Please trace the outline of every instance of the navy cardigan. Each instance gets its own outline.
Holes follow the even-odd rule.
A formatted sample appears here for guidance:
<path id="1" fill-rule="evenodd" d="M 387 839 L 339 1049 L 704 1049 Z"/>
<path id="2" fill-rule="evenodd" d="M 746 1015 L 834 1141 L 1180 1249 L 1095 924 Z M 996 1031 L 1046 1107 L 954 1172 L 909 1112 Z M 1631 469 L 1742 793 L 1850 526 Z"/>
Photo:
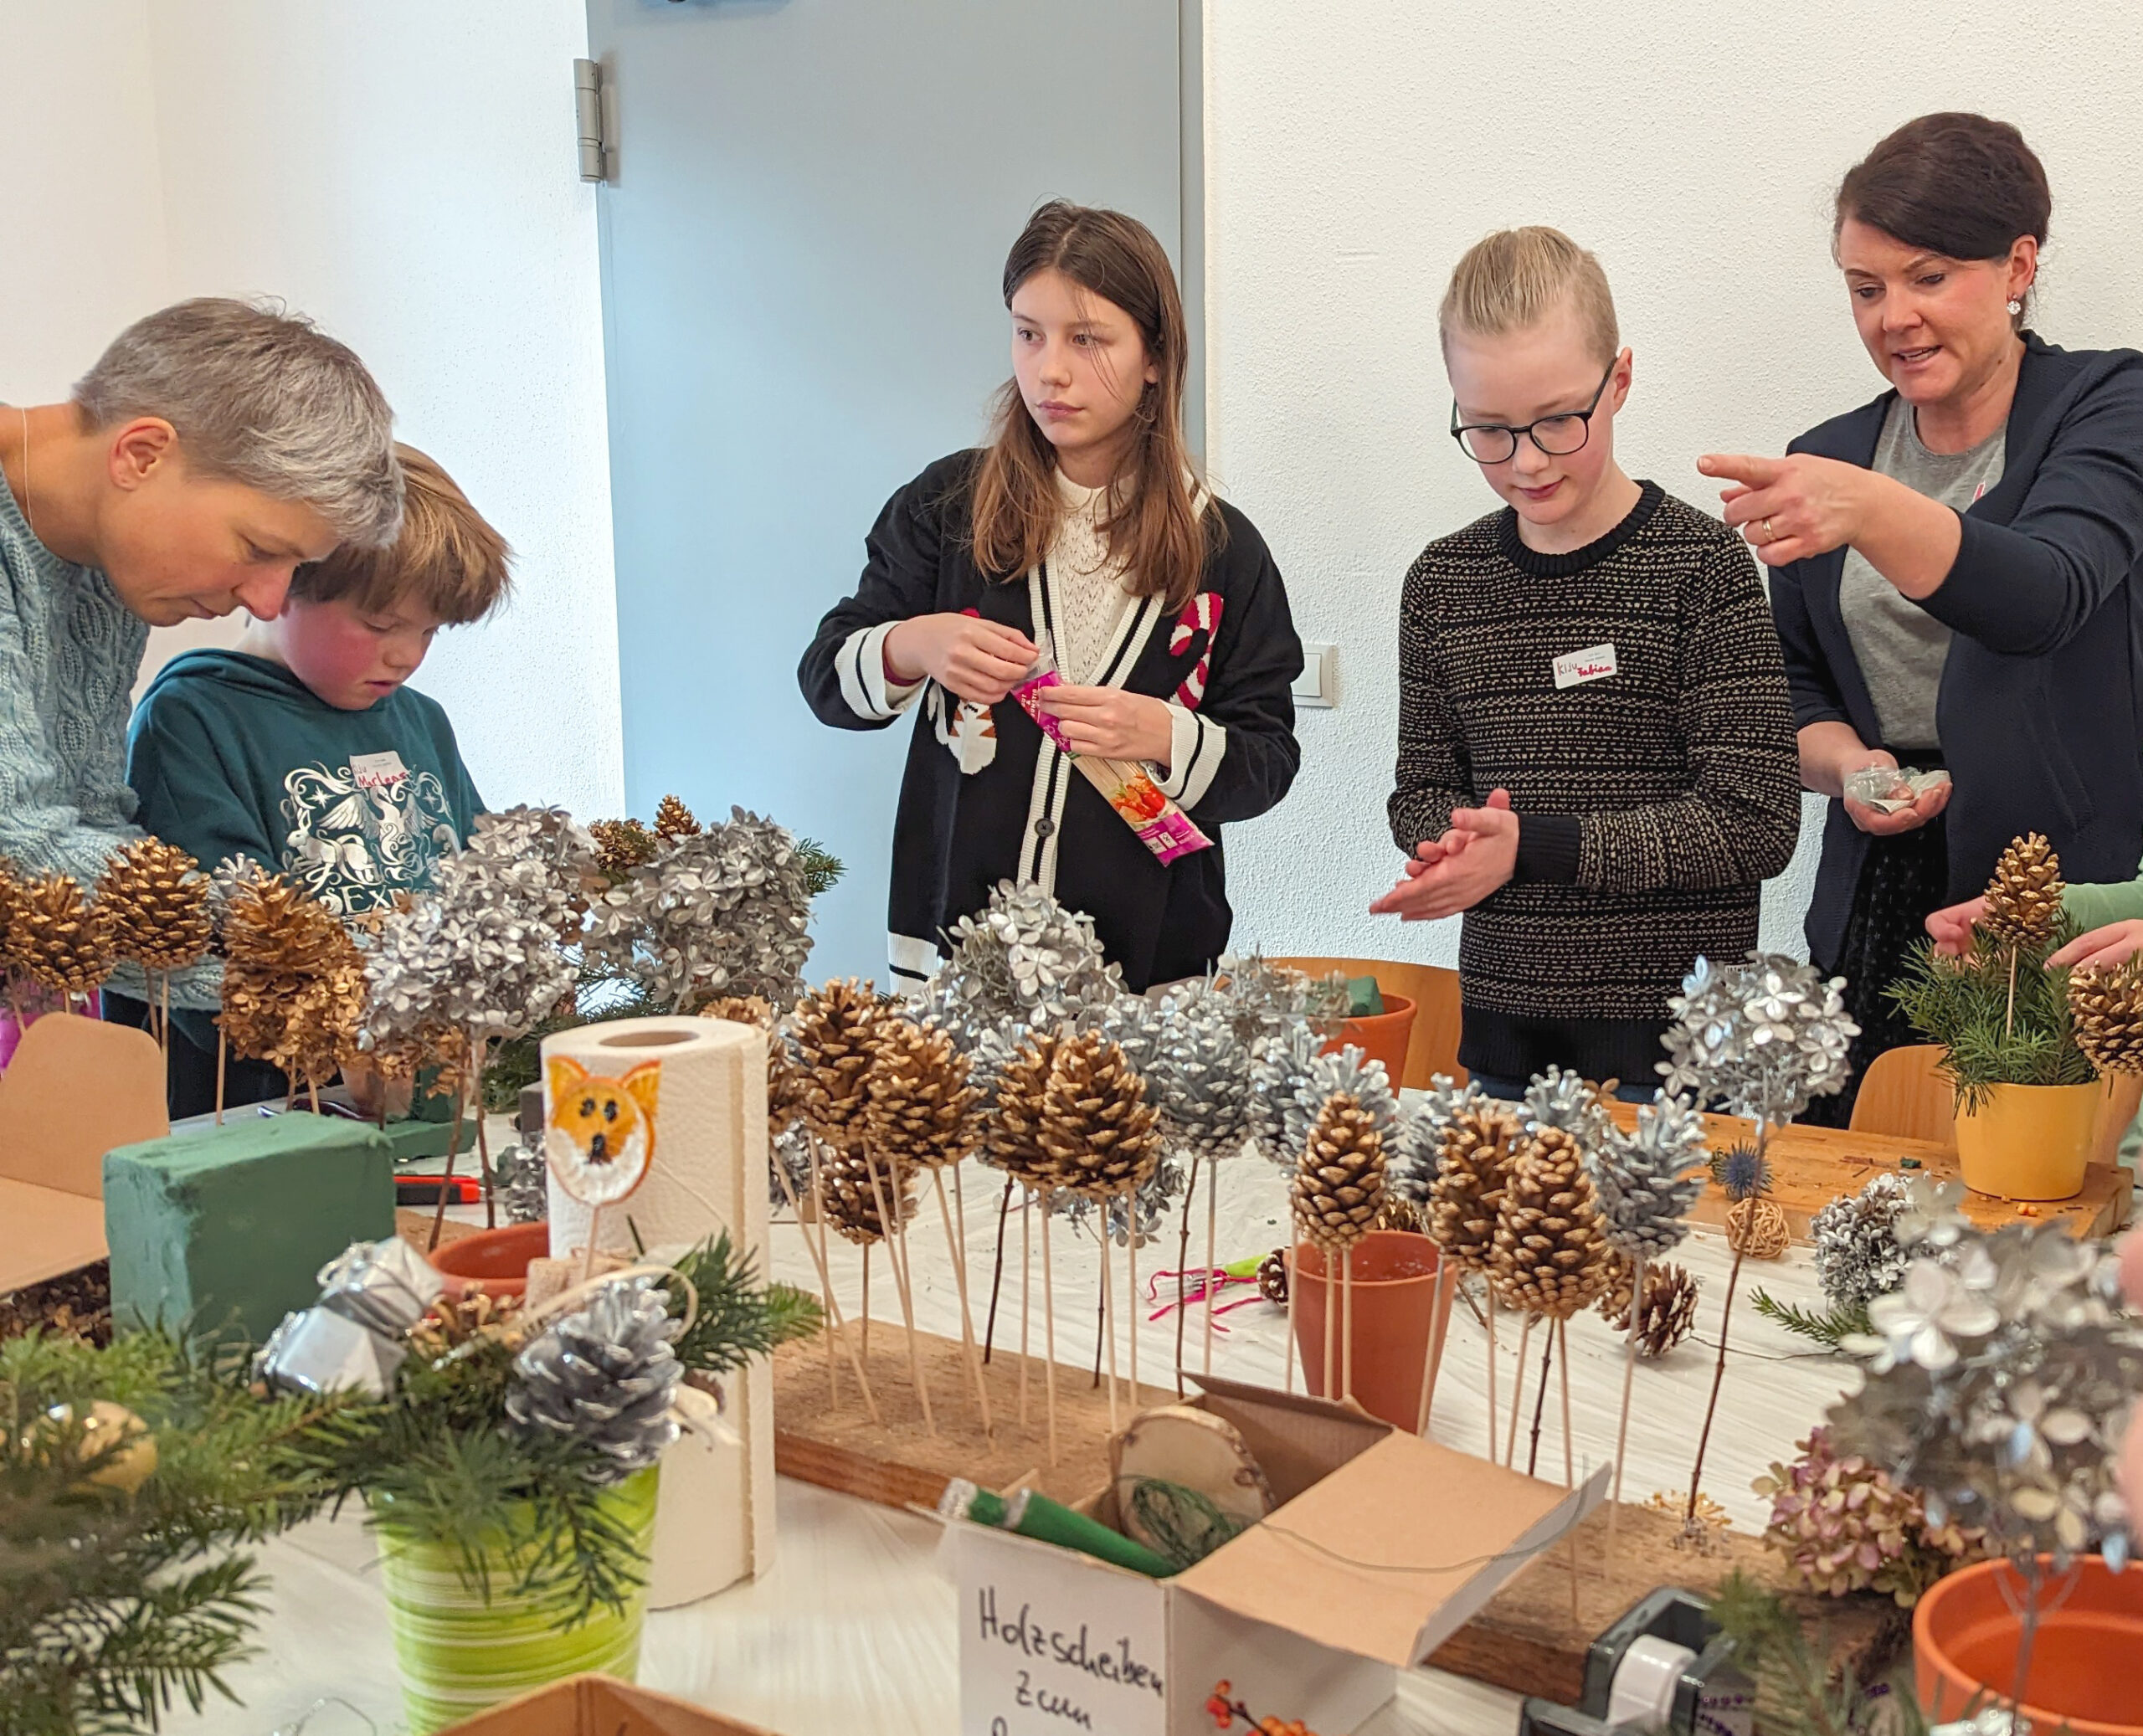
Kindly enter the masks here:
<path id="1" fill-rule="evenodd" d="M 1303 662 L 1282 579 L 1258 532 L 1238 510 L 1216 500 L 1206 511 L 1226 531 L 1211 537 L 1200 588 L 1219 603 L 1215 631 L 1179 634 L 1157 598 L 1131 611 L 1098 680 L 1149 696 L 1171 699 L 1204 660 L 1210 675 L 1195 712 L 1197 749 L 1164 783 L 1214 845 L 1164 866 L 1014 701 L 1000 702 L 985 727 L 991 744 L 986 763 L 967 772 L 945 742 L 945 696 L 927 690 L 913 728 L 896 821 L 889 901 L 890 955 L 896 986 L 915 987 L 958 917 L 979 911 L 1000 879 L 1032 880 L 1094 919 L 1097 935 L 1132 991 L 1206 972 L 1227 948 L 1233 917 L 1226 892 L 1223 824 L 1262 815 L 1286 795 L 1299 764 L 1292 690 Z M 897 715 L 871 679 L 886 625 L 925 613 L 969 610 L 1041 639 L 1054 593 L 1044 568 L 1023 583 L 995 581 L 975 566 L 969 532 L 973 480 L 982 455 L 972 450 L 938 460 L 891 499 L 868 537 L 868 560 L 856 591 L 826 614 L 798 670 L 804 697 L 823 723 L 851 730 L 884 729 Z"/>
<path id="2" fill-rule="evenodd" d="M 2028 332 L 2007 432 L 2003 479 L 1961 516 L 1963 541 L 1948 577 L 1919 605 L 1955 634 L 1938 689 L 1937 729 L 1955 787 L 1945 812 L 1951 901 L 1977 895 L 2012 838 L 2034 830 L 2048 836 L 2071 882 L 2130 881 L 2143 853 L 2143 755 L 2139 754 L 2139 672 L 2143 672 L 2143 603 L 2136 585 L 2143 554 L 2143 354 L 2132 350 L 2065 352 Z M 1844 549 L 1778 568 L 1770 588 L 1798 727 L 1824 720 L 1848 722 L 1869 746 L 1883 745 L 1878 719 L 1845 629 L 1839 599 Z M 1827 965 L 1839 954 L 1868 839 L 1832 800 L 1806 931 L 1813 958 Z M 1788 449 L 1869 466 L 1894 392 L 1809 431 Z"/>

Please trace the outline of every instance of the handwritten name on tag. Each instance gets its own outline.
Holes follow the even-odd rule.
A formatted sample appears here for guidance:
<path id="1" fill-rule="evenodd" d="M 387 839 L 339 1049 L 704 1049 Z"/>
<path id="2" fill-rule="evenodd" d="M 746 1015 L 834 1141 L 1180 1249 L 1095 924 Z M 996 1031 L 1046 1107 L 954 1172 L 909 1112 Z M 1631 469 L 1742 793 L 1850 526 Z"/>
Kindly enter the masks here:
<path id="1" fill-rule="evenodd" d="M 390 749 L 373 753 L 351 755 L 348 763 L 353 780 L 359 788 L 390 788 L 408 777 L 408 772 L 397 751 Z"/>
<path id="2" fill-rule="evenodd" d="M 1560 690 L 1615 675 L 1618 671 L 1616 647 L 1612 643 L 1605 643 L 1555 657 L 1552 665 L 1555 686 Z"/>

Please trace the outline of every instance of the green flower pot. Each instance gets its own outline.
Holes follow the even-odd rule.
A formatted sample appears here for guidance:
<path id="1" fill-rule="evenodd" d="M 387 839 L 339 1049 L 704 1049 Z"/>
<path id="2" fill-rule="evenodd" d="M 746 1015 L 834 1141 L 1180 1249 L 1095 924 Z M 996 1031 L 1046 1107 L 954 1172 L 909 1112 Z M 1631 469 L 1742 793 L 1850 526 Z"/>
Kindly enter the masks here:
<path id="1" fill-rule="evenodd" d="M 465 1582 L 458 1551 L 395 1530 L 388 1508 L 382 1507 L 378 1528 L 382 1565 L 409 1731 L 424 1736 L 504 1700 L 576 1673 L 596 1671 L 630 1682 L 635 1678 L 645 1611 L 645 1585 L 618 1611 L 600 1610 L 586 1622 L 567 1628 L 558 1613 L 512 1591 L 527 1568 L 529 1545 L 501 1545 L 488 1555 L 491 1595 Z M 652 1550 L 659 1471 L 650 1468 L 621 1482 L 603 1497 L 619 1523 L 634 1535 L 643 1558 Z"/>

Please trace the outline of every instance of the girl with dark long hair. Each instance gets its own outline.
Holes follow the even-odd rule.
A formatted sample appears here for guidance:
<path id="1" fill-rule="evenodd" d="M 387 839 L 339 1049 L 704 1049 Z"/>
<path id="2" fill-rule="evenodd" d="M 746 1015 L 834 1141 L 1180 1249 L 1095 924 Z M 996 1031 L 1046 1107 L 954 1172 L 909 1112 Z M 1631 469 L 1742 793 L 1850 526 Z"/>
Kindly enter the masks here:
<path id="1" fill-rule="evenodd" d="M 1145 226 L 1121 213 L 1053 201 L 1037 210 L 1010 252 L 1002 283 L 1011 326 L 1013 375 L 999 396 L 989 445 L 938 460 L 892 497 L 870 534 L 861 583 L 823 619 L 799 670 L 804 697 L 825 723 L 872 730 L 918 706 L 894 835 L 888 950 L 895 986 L 914 990 L 934 970 L 943 932 L 1006 879 L 1038 884 L 1094 918 L 1098 937 L 1134 991 L 1205 971 L 1226 947 L 1231 925 L 1220 827 L 1264 813 L 1284 796 L 1298 765 L 1291 691 L 1303 660 L 1279 573 L 1253 526 L 1205 489 L 1181 434 L 1187 341 L 1180 299 L 1164 250 Z M 1077 758 L 1139 765 L 1210 846 L 1160 853 L 1075 763 Z"/>

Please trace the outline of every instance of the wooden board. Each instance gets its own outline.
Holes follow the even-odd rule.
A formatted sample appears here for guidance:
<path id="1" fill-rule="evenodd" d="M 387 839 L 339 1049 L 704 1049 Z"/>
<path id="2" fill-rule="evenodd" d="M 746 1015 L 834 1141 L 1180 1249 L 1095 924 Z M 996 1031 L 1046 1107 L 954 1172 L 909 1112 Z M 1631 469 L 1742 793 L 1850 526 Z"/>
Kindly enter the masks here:
<path id="1" fill-rule="evenodd" d="M 1842 1195 L 1855 1194 L 1876 1174 L 1899 1169 L 1909 1158 L 1938 1180 L 1959 1177 L 1955 1151 L 1930 1142 L 1792 1123 L 1773 1135 L 1768 1153 L 1774 1179 L 1772 1196 L 1785 1211 L 1791 1234 L 1798 1242 L 1812 1240 L 1811 1220 L 1823 1207 Z M 2027 1204 L 1967 1191 L 1961 1208 L 1974 1222 L 1989 1229 L 2033 1217 L 2059 1223 L 2078 1237 L 2110 1235 L 2127 1225 L 2133 1201 L 2133 1178 L 2125 1168 L 2095 1163 L 2088 1168 L 2083 1192 L 2070 1200 Z M 1754 1124 L 1734 1117 L 1706 1116 L 1707 1132 L 1714 1151 L 1754 1139 Z M 1729 1204 L 1716 1184 L 1709 1185 L 1689 1215 L 1698 1222 L 1723 1225 Z M 1633 1126 L 1637 1107 L 1616 1102 L 1610 1107 L 1619 1124 Z"/>
<path id="2" fill-rule="evenodd" d="M 1431 1666 L 1513 1691 L 1574 1705 L 1581 1695 L 1586 1651 L 1595 1637 L 1641 1599 L 1662 1584 L 1709 1594 L 1738 1568 L 1781 1593 L 1787 1591 L 1781 1558 L 1756 1538 L 1736 1533 L 1715 1533 L 1713 1549 L 1704 1554 L 1676 1547 L 1679 1519 L 1652 1508 L 1623 1505 L 1616 1525 L 1615 1547 L 1608 1549 L 1608 1507 L 1591 1514 L 1570 1538 L 1524 1569 L 1481 1612 L 1427 1660 Z M 1840 1600 L 1789 1592 L 1789 1605 L 1828 1638 L 1834 1662 L 1848 1662 L 1865 1677 L 1888 1671 L 1909 1641 L 1909 1615 L 1886 1597 L 1867 1592 Z M 1572 1559 L 1578 1564 L 1575 1615 L 1571 1589 Z"/>
<path id="3" fill-rule="evenodd" d="M 1029 1358 L 1027 1425 L 1020 1425 L 1020 1357 L 999 1345 L 984 1374 L 997 1430 L 993 1437 L 982 1430 L 963 1348 L 958 1341 L 919 1332 L 917 1338 L 937 1430 L 934 1438 L 924 1429 L 911 1382 L 905 1333 L 897 1323 L 871 1322 L 868 1374 L 882 1423 L 874 1426 L 865 1412 L 846 1358 L 839 1364 L 840 1406 L 830 1404 L 826 1340 L 822 1337 L 782 1346 L 773 1358 L 776 1471 L 883 1505 L 934 1507 L 948 1481 L 957 1477 L 1000 1492 L 1024 1483 L 1069 1505 L 1097 1493 L 1108 1480 L 1109 1412 L 1105 1387 L 1092 1384 L 1092 1369 L 1058 1366 L 1058 1457 L 1053 1466 L 1049 1456 L 1043 1362 Z M 1119 1425 L 1140 1409 L 1175 1401 L 1175 1392 L 1142 1384 L 1141 1400 L 1134 1405 L 1128 1380 L 1118 1379 Z M 860 1346 L 860 1327 L 850 1321 L 846 1330 Z"/>

